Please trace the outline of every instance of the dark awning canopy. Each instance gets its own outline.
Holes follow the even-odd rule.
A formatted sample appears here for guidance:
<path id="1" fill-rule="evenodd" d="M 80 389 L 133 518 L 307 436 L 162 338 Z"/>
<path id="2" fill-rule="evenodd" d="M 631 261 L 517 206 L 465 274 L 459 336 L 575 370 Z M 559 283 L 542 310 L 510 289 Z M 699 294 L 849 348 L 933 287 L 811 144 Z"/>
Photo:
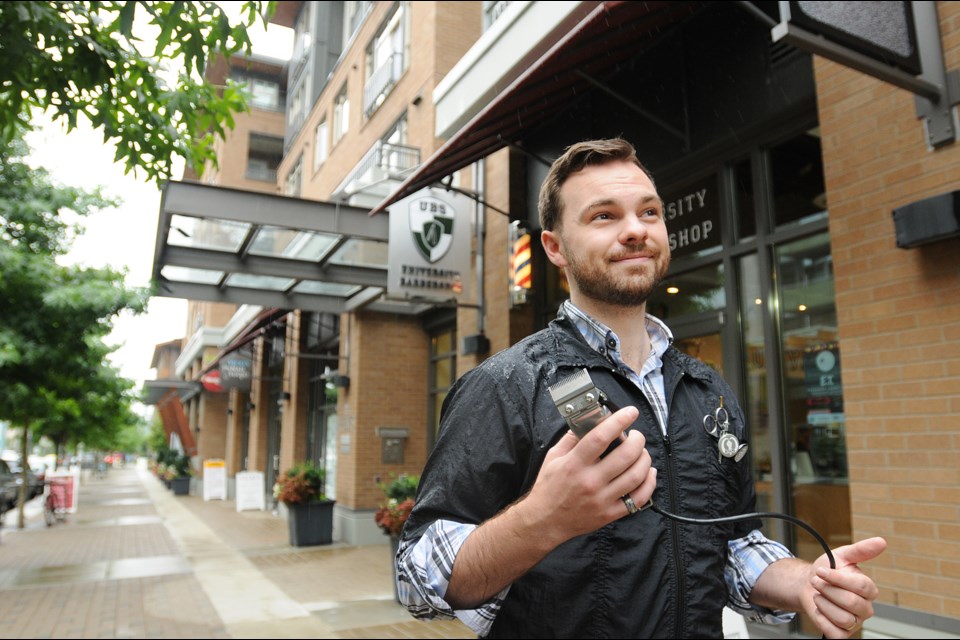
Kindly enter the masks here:
<path id="1" fill-rule="evenodd" d="M 370 215 L 383 211 L 393 203 L 523 138 L 538 124 L 568 108 L 573 100 L 591 91 L 605 91 L 604 80 L 618 71 L 619 66 L 643 52 L 670 26 L 697 11 L 705 3 L 675 2 L 605 2 L 599 4 L 568 32 L 560 35 L 541 57 L 528 67 L 401 184 L 391 195 L 372 210 Z"/>
<path id="2" fill-rule="evenodd" d="M 416 312 L 412 305 L 378 300 L 387 287 L 389 217 L 369 218 L 369 210 L 342 204 L 301 199 L 199 184 L 173 181 L 165 185 L 161 202 L 153 269 L 156 295 L 196 300 L 331 313 L 340 313 L 363 307 L 392 312 Z"/>

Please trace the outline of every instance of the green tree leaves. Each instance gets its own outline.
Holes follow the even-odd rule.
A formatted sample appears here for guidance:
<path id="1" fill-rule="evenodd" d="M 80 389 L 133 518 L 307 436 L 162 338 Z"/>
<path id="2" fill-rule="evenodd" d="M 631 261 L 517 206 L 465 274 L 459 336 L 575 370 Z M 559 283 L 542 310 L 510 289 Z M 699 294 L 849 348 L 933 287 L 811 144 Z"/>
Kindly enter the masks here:
<path id="1" fill-rule="evenodd" d="M 39 109 L 73 129 L 82 115 L 103 132 L 105 142 L 116 146 L 116 159 L 124 164 L 127 172 L 142 169 L 150 180 L 161 181 L 172 177 L 174 158 L 184 158 L 199 172 L 207 161 L 215 161 L 213 143 L 233 124 L 232 113 L 248 109 L 243 93 L 211 85 L 202 77 L 208 60 L 215 54 L 227 56 L 252 50 L 247 28 L 272 13 L 275 2 L 242 2 L 241 21 L 234 25 L 215 2 L 50 2 L 9 0 L 0 4 L 0 146 L 12 143 L 18 130 L 27 127 L 32 110 Z"/>

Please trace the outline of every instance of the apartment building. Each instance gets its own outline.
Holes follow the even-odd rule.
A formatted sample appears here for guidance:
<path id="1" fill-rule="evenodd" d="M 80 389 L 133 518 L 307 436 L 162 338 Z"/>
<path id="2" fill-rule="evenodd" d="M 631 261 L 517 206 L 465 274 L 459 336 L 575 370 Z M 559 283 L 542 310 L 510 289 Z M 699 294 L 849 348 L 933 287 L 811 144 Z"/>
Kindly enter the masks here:
<path id="1" fill-rule="evenodd" d="M 249 389 L 228 390 L 210 414 L 191 416 L 201 450 L 208 430 L 224 435 L 208 452 L 227 459 L 230 476 L 242 468 L 265 471 L 265 492 L 276 473 L 304 458 L 326 465 L 337 506 L 336 538 L 350 543 L 387 542 L 371 523 L 382 478 L 422 468 L 434 439 L 444 394 L 458 375 L 549 322 L 567 291 L 538 248 L 536 196 L 548 164 L 568 145 L 583 138 L 622 136 L 635 143 L 665 202 L 674 261 L 664 286 L 648 303 L 648 310 L 669 323 L 678 347 L 712 365 L 732 384 L 747 414 L 760 509 L 793 514 L 815 527 L 834 546 L 874 535 L 886 536 L 890 549 L 867 569 L 881 587 L 877 616 L 863 632 L 875 638 L 960 634 L 960 467 L 956 445 L 960 423 L 960 270 L 956 216 L 960 173 L 955 103 L 960 53 L 960 3 L 876 3 L 920 38 L 874 66 L 776 28 L 783 20 L 775 3 L 555 2 L 281 2 L 274 20 L 297 31 L 295 54 L 285 69 L 287 92 L 282 150 L 270 196 L 176 184 L 161 213 L 235 227 L 236 246 L 216 252 L 174 255 L 176 230 L 160 224 L 157 270 L 185 264 L 193 281 L 170 282 L 170 295 L 258 308 L 187 377 L 208 374 L 229 354 L 246 348 L 251 370 Z M 410 238 L 392 225 L 414 197 L 465 210 L 467 266 L 435 268 L 434 290 L 395 295 L 393 247 Z M 821 553 L 812 537 L 780 521 L 768 521 L 768 532 L 808 559 Z M 789 627 L 750 631 L 765 635 L 810 633 L 800 621 Z M 531 274 L 522 281 L 514 259 L 528 249 Z"/>

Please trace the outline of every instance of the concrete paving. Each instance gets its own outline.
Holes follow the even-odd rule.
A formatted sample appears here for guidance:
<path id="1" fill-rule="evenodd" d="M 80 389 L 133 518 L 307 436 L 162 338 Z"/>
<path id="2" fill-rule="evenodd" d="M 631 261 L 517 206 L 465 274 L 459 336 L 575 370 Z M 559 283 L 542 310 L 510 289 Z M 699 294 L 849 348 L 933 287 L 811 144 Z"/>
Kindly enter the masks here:
<path id="1" fill-rule="evenodd" d="M 144 468 L 111 468 L 104 478 L 85 477 L 80 485 L 77 511 L 51 527 L 45 526 L 39 498 L 27 504 L 25 526 L 20 530 L 16 512 L 7 513 L 0 529 L 0 638 L 471 638 L 476 636 L 457 621 L 423 622 L 415 620 L 394 600 L 389 544 L 350 546 L 337 543 L 313 547 L 290 546 L 286 520 L 264 511 L 237 511 L 234 500 L 204 500 L 198 496 L 175 496 Z"/>

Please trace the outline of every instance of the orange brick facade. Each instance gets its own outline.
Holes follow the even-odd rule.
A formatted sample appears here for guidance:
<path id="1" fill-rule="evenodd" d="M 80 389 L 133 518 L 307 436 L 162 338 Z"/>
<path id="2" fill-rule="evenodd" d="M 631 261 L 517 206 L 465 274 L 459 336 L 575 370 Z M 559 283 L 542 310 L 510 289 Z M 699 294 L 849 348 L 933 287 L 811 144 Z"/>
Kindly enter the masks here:
<path id="1" fill-rule="evenodd" d="M 896 248 L 892 210 L 899 206 L 960 188 L 960 145 L 954 143 L 937 150 L 928 149 L 923 125 L 916 115 L 913 94 L 823 59 L 814 58 L 835 275 L 836 302 L 844 361 L 844 386 L 853 534 L 856 539 L 882 534 L 890 543 L 886 554 L 870 565 L 869 571 L 881 588 L 881 602 L 950 617 L 960 617 L 960 270 L 960 238 L 906 250 Z M 960 3 L 938 2 L 946 69 L 960 68 Z"/>

